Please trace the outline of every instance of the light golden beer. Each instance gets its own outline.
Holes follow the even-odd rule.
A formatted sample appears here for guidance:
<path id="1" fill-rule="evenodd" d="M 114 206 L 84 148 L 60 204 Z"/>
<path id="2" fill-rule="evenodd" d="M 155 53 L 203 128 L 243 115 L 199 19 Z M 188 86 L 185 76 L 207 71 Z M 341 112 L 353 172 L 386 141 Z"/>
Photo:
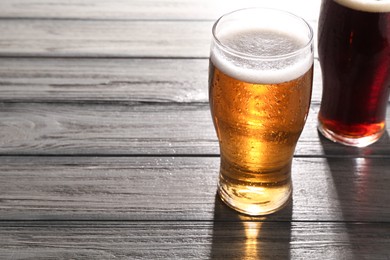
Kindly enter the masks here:
<path id="1" fill-rule="evenodd" d="M 209 94 L 211 113 L 219 141 L 221 158 L 219 184 L 218 191 L 223 201 L 233 208 L 241 212 L 252 215 L 260 215 L 272 213 L 285 205 L 291 195 L 292 190 L 291 173 L 292 159 L 296 144 L 305 124 L 310 104 L 313 70 L 313 59 L 311 45 L 311 39 L 299 38 L 290 32 L 273 29 L 252 27 L 250 29 L 231 26 L 219 34 L 215 30 L 219 29 L 214 26 L 214 36 L 218 38 L 217 43 L 212 43 L 209 70 Z M 289 55 L 307 47 L 306 52 L 296 55 Z M 247 52 L 251 53 L 243 58 Z"/>

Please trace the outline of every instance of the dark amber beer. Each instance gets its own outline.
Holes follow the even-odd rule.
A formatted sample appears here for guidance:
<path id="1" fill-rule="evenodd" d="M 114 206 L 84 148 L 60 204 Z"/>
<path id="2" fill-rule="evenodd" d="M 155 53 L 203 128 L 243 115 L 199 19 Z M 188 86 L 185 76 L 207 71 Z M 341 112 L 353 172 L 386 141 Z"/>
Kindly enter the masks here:
<path id="1" fill-rule="evenodd" d="M 312 31 L 305 21 L 291 14 L 274 10 L 252 9 L 244 9 L 224 16 L 217 21 L 213 28 L 209 72 L 209 95 L 211 112 L 220 147 L 221 160 L 218 192 L 223 201 L 236 210 L 251 215 L 262 215 L 274 212 L 285 205 L 290 198 L 292 189 L 291 174 L 292 159 L 296 144 L 304 126 L 309 109 L 312 85 L 313 64 Z"/>
<path id="2" fill-rule="evenodd" d="M 370 144 L 378 140 L 385 130 L 386 109 L 389 97 L 390 77 L 390 1 L 364 0 L 323 0 L 322 3 L 319 23 L 318 48 L 323 80 L 323 93 L 319 115 L 319 131 L 325 136 L 331 140 L 347 145 L 362 147 Z"/>

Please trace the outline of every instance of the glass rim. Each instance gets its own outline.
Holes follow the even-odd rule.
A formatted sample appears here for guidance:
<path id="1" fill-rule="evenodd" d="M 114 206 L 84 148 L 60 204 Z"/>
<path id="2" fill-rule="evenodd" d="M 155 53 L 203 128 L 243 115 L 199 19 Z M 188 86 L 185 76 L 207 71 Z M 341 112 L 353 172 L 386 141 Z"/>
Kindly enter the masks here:
<path id="1" fill-rule="evenodd" d="M 259 60 L 273 60 L 284 59 L 295 56 L 302 52 L 306 49 L 311 47 L 313 43 L 314 35 L 313 29 L 307 21 L 301 17 L 294 14 L 288 11 L 277 9 L 272 8 L 256 7 L 251 7 L 245 8 L 235 10 L 227 13 L 218 18 L 215 22 L 212 28 L 212 33 L 213 39 L 222 50 L 229 53 L 229 54 L 248 59 Z M 243 52 L 238 51 L 222 43 L 218 38 L 216 34 L 217 26 L 224 18 L 233 14 L 245 11 L 249 11 L 251 10 L 255 10 L 273 12 L 278 13 L 292 17 L 302 22 L 307 27 L 308 31 L 309 38 L 306 44 L 297 50 L 285 54 L 271 55 L 256 55 L 250 54 Z"/>

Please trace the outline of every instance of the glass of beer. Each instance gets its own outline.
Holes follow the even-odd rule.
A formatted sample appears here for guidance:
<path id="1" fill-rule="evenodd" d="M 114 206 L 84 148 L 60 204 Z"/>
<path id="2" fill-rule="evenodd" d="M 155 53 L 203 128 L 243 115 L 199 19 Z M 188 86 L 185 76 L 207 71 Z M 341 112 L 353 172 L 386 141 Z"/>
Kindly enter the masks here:
<path id="1" fill-rule="evenodd" d="M 322 3 L 319 22 L 318 49 L 323 79 L 323 92 L 320 110 L 318 117 L 318 129 L 324 136 L 333 141 L 350 146 L 362 147 L 372 144 L 380 138 L 385 129 L 386 110 L 389 96 L 390 78 L 390 1 L 364 0 L 323 0 Z"/>
<path id="2" fill-rule="evenodd" d="M 220 170 L 218 192 L 222 200 L 228 205 L 239 212 L 251 215 L 266 215 L 276 211 L 288 203 L 292 192 L 291 169 L 294 150 L 307 118 L 311 97 L 313 73 L 313 33 L 311 27 L 302 19 L 290 13 L 271 9 L 250 8 L 232 12 L 221 17 L 213 26 L 209 68 L 209 94 L 210 108 L 220 147 Z"/>

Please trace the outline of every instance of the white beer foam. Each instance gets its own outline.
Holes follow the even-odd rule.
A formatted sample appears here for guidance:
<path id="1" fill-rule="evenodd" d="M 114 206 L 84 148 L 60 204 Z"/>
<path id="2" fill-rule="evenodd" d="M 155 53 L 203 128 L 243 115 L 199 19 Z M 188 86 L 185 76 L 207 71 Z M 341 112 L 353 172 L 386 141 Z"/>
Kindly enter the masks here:
<path id="1" fill-rule="evenodd" d="M 390 0 L 333 0 L 343 6 L 344 6 L 355 10 L 367 12 L 373 12 L 377 13 L 384 12 L 390 12 Z"/>
<path id="2" fill-rule="evenodd" d="M 309 39 L 300 38 L 291 33 L 283 32 L 268 31 L 259 29 L 251 29 L 243 31 L 238 28 L 232 27 L 218 34 L 218 38 L 223 45 L 229 47 L 222 52 L 216 44 L 212 45 L 211 60 L 215 66 L 226 74 L 230 76 L 245 82 L 271 84 L 285 82 L 295 79 L 301 76 L 309 70 L 313 63 L 313 54 L 310 46 L 306 46 Z M 304 53 L 291 55 L 291 54 L 305 47 Z M 244 58 L 240 60 L 240 55 L 235 55 L 236 52 L 244 53 Z M 276 61 L 271 55 L 277 55 Z"/>

